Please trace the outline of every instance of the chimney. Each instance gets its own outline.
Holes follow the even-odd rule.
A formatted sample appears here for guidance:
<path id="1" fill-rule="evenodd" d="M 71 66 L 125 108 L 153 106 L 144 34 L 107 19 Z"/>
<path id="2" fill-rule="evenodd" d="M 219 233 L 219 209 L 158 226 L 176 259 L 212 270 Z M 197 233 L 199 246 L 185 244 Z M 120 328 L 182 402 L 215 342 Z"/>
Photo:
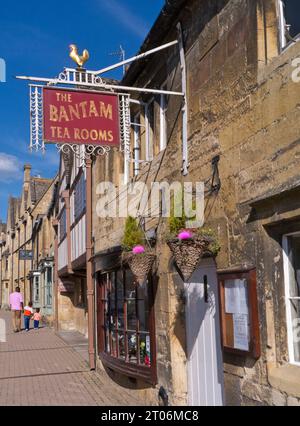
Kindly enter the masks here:
<path id="1" fill-rule="evenodd" d="M 26 183 L 30 181 L 30 179 L 31 165 L 29 164 L 25 164 L 24 167 L 24 183 Z"/>

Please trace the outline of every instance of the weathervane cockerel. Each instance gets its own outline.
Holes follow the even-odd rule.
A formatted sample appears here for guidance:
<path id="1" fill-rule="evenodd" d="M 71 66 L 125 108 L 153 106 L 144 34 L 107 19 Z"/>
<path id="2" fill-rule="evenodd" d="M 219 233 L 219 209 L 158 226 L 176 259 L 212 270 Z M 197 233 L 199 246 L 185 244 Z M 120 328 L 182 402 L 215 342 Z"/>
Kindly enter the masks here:
<path id="1" fill-rule="evenodd" d="M 84 49 L 82 55 L 79 55 L 78 53 L 78 49 L 76 45 L 72 44 L 69 46 L 70 50 L 70 57 L 81 69 L 85 63 L 89 58 L 89 54 L 88 50 Z"/>

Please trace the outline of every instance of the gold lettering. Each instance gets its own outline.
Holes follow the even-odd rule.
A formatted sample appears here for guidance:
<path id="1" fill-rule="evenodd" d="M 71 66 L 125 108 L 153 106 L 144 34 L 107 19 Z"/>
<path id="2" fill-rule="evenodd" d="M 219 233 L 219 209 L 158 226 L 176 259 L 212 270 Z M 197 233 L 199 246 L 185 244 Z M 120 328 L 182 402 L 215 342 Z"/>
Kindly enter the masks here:
<path id="1" fill-rule="evenodd" d="M 108 132 L 108 140 L 109 142 L 113 142 L 114 139 L 113 134 L 113 133 L 110 129 Z"/>
<path id="2" fill-rule="evenodd" d="M 90 116 L 94 115 L 94 117 L 99 117 L 98 110 L 97 112 L 96 106 L 94 101 L 90 101 L 89 116 L 92 117 Z"/>
<path id="3" fill-rule="evenodd" d="M 54 121 L 54 122 L 58 121 L 58 111 L 57 107 L 54 107 L 56 106 L 50 104 L 50 121 Z"/>
<path id="4" fill-rule="evenodd" d="M 54 138 L 55 138 L 56 131 L 56 127 L 54 126 L 52 126 L 50 127 L 51 131 L 51 137 Z"/>
<path id="5" fill-rule="evenodd" d="M 57 101 L 60 102 L 67 102 L 71 103 L 72 101 L 71 94 L 65 93 L 61 93 L 57 92 L 56 95 Z"/>
<path id="6" fill-rule="evenodd" d="M 74 128 L 74 136 L 75 140 L 81 140 L 80 135 L 80 130 L 78 128 Z"/>
<path id="7" fill-rule="evenodd" d="M 57 138 L 61 139 L 63 137 L 62 132 L 62 128 L 61 127 L 57 127 Z"/>
<path id="8" fill-rule="evenodd" d="M 75 118 L 80 119 L 79 107 L 78 104 L 75 104 L 75 106 L 71 105 L 69 105 L 69 108 L 70 120 L 73 120 L 75 115 Z"/>
<path id="9" fill-rule="evenodd" d="M 60 107 L 59 122 L 62 122 L 63 120 L 68 122 L 69 120 L 66 110 L 64 106 L 62 106 Z"/>
<path id="10" fill-rule="evenodd" d="M 106 130 L 102 131 L 104 130 L 99 130 L 99 140 L 101 140 L 106 141 L 107 139 L 107 134 Z"/>
<path id="11" fill-rule="evenodd" d="M 89 137 L 89 133 L 87 129 L 82 129 L 81 132 L 81 137 L 83 140 L 87 140 Z"/>
<path id="12" fill-rule="evenodd" d="M 82 116 L 83 118 L 87 118 L 87 113 L 86 109 L 87 103 L 85 100 L 83 103 L 82 101 L 79 105 L 81 108 L 82 112 Z"/>
<path id="13" fill-rule="evenodd" d="M 70 136 L 68 128 L 64 128 L 64 134 L 63 138 L 65 139 L 67 139 L 65 138 L 70 139 Z"/>
<path id="14" fill-rule="evenodd" d="M 98 138 L 98 131 L 94 129 L 92 130 L 91 130 L 90 134 L 90 138 L 94 141 L 96 141 Z"/>
<path id="15" fill-rule="evenodd" d="M 104 117 L 109 119 L 112 120 L 112 105 L 110 104 L 109 103 L 106 107 L 104 102 L 100 102 L 100 114 L 101 118 L 103 115 Z"/>

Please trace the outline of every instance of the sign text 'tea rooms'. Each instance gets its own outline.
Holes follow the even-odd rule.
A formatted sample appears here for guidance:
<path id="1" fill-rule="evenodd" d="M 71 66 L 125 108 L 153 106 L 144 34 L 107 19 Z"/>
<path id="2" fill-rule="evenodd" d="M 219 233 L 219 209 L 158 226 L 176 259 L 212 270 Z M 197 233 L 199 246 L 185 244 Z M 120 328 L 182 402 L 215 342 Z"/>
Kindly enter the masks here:
<path id="1" fill-rule="evenodd" d="M 119 145 L 120 141 L 119 130 L 119 114 L 118 95 L 114 94 L 99 93 L 80 91 L 73 91 L 60 89 L 44 88 L 43 92 L 44 126 L 44 141 L 51 143 L 69 143 L 82 144 L 105 145 Z"/>

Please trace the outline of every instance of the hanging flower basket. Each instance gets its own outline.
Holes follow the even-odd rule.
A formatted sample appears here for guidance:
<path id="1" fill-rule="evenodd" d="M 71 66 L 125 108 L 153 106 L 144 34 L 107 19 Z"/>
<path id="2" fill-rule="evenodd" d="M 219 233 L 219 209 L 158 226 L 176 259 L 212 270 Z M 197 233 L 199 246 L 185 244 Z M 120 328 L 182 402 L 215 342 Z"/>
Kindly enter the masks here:
<path id="1" fill-rule="evenodd" d="M 134 248 L 132 252 L 123 252 L 122 258 L 124 263 L 127 263 L 129 267 L 136 279 L 140 286 L 143 284 L 147 278 L 148 274 L 151 272 L 156 256 L 152 251 L 148 250 L 134 252 Z"/>
<path id="2" fill-rule="evenodd" d="M 211 239 L 197 234 L 193 234 L 189 231 L 184 231 L 176 238 L 167 240 L 167 243 L 173 255 L 178 268 L 185 282 L 189 281 L 196 269 L 201 259 L 211 243 Z"/>

